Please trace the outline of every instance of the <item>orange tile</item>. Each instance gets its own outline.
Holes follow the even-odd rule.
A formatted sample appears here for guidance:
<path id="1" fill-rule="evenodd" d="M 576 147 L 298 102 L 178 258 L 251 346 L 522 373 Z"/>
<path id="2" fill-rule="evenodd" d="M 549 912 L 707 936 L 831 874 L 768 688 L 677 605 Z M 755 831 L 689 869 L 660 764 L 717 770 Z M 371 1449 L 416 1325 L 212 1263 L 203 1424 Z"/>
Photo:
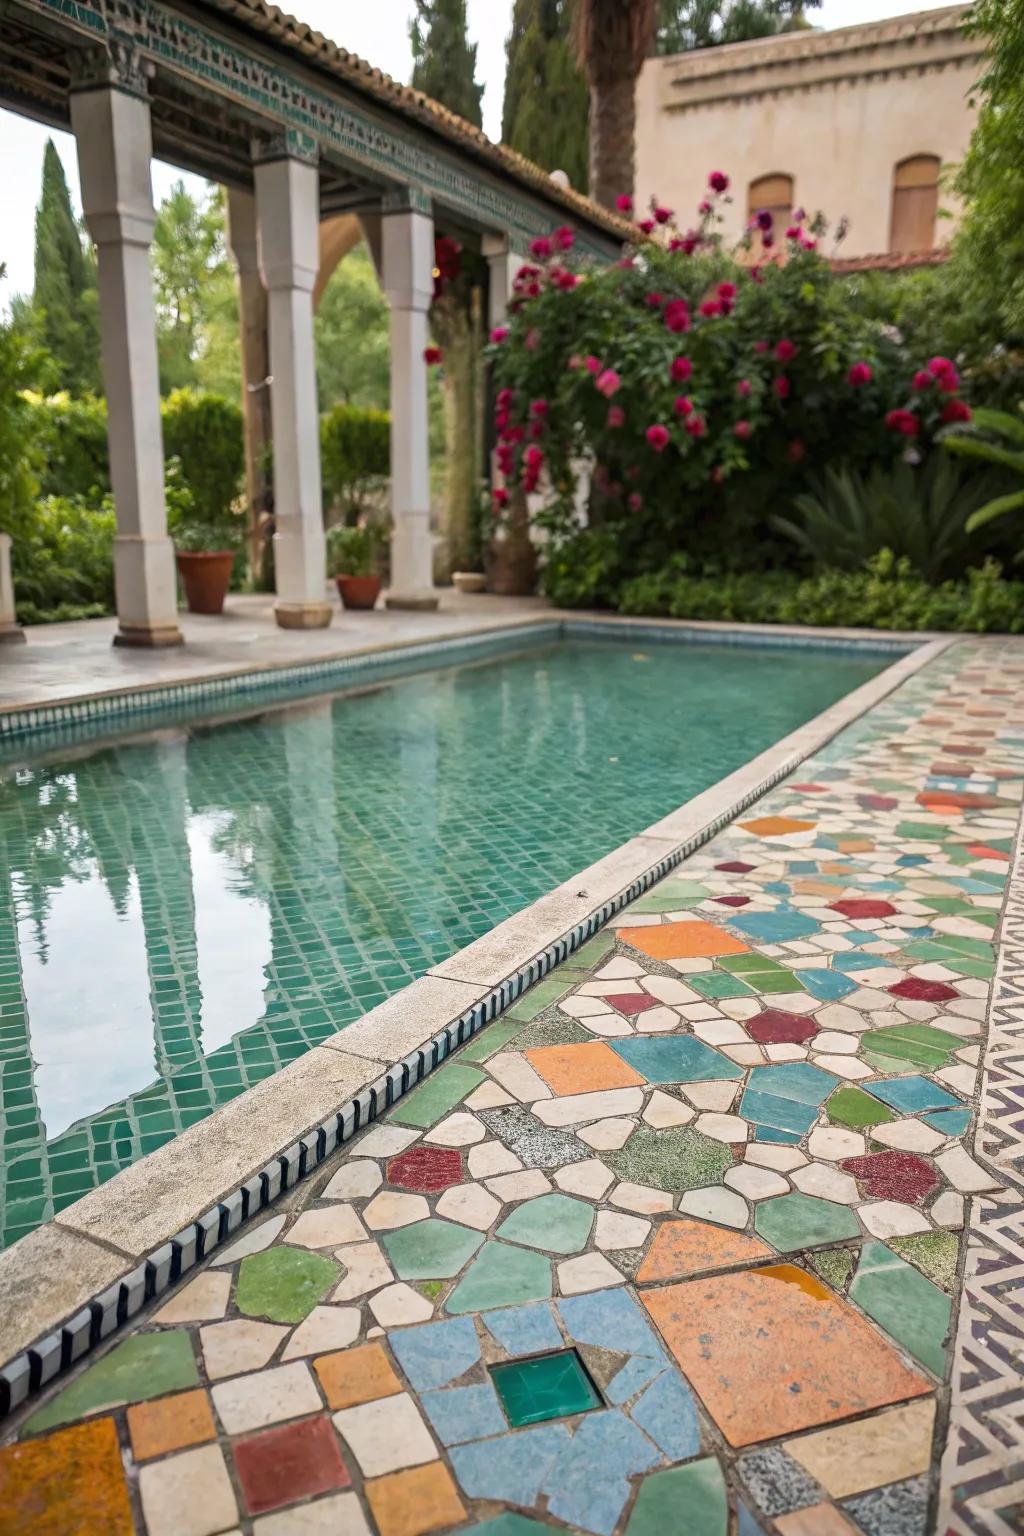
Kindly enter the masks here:
<path id="1" fill-rule="evenodd" d="M 422 1536 L 426 1533 L 461 1524 L 468 1518 L 450 1473 L 440 1461 L 368 1482 L 365 1487 L 366 1496 L 381 1536 Z"/>
<path id="2" fill-rule="evenodd" d="M 686 1218 L 665 1223 L 661 1226 L 636 1276 L 638 1283 L 673 1280 L 748 1263 L 759 1258 L 774 1257 L 774 1251 L 759 1238 L 754 1238 L 694 1219 Z"/>
<path id="3" fill-rule="evenodd" d="M 730 1444 L 740 1446 L 849 1417 L 877 1407 L 927 1394 L 932 1389 L 922 1376 L 904 1365 L 899 1355 L 853 1308 L 806 1272 L 789 1264 L 679 1283 L 641 1294 L 641 1299 L 687 1377 Z"/>
<path id="4" fill-rule="evenodd" d="M 791 1512 L 776 1519 L 774 1529 L 778 1536 L 858 1536 L 857 1530 L 834 1505 L 824 1502 L 814 1506 Z"/>
<path id="5" fill-rule="evenodd" d="M 534 1048 L 524 1051 L 527 1059 L 557 1096 L 642 1085 L 647 1081 L 603 1042 L 594 1042 Z"/>
<path id="6" fill-rule="evenodd" d="M 866 838 L 838 838 L 837 843 L 837 851 L 844 853 L 848 853 L 872 851 L 875 847 L 874 840 Z"/>
<path id="7" fill-rule="evenodd" d="M 44 1438 L 13 1445 L 0 1451 L 0 1536 L 97 1536 L 133 1536 L 134 1528 L 115 1425 L 107 1416 L 60 1430 Z"/>
<path id="8" fill-rule="evenodd" d="M 375 1341 L 362 1346 L 319 1357 L 313 1364 L 331 1409 L 343 1409 L 396 1394 L 404 1390 L 382 1345 Z"/>
<path id="9" fill-rule="evenodd" d="M 817 826 L 816 822 L 781 816 L 767 816 L 739 824 L 743 829 L 757 836 L 766 837 L 778 836 L 813 830 Z"/>
<path id="10" fill-rule="evenodd" d="M 701 920 L 687 920 L 657 925 L 618 929 L 618 938 L 651 957 L 662 960 L 718 956 L 748 952 L 749 946 L 713 923 Z"/>
<path id="11" fill-rule="evenodd" d="M 216 1431 L 206 1393 L 200 1389 L 135 1405 L 128 1409 L 127 1418 L 135 1458 L 140 1461 L 216 1439 Z"/>

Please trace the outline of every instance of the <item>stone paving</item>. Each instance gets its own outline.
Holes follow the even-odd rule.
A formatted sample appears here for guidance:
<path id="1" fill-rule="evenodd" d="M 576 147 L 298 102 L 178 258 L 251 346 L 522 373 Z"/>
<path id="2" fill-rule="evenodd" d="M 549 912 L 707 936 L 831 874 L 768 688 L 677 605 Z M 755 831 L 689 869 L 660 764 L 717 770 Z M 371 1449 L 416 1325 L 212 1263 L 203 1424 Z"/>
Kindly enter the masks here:
<path id="1" fill-rule="evenodd" d="M 629 908 L 289 1198 L 212 1259 L 96 1361 L 37 1401 L 0 1457 L 0 1533 L 146 1533 L 150 1536 L 415 1536 L 464 1528 L 504 1536 L 554 1529 L 608 1536 L 923 1536 L 934 1527 L 966 1219 L 998 1182 L 972 1152 L 996 936 L 1024 788 L 1024 658 L 1019 647 L 962 642 L 848 731 Z M 1020 1531 L 1024 1505 L 1002 1506 L 987 1483 L 990 1522 L 955 1529 Z M 1006 1426 L 1022 1417 L 1018 1402 L 1003 1401 Z"/>

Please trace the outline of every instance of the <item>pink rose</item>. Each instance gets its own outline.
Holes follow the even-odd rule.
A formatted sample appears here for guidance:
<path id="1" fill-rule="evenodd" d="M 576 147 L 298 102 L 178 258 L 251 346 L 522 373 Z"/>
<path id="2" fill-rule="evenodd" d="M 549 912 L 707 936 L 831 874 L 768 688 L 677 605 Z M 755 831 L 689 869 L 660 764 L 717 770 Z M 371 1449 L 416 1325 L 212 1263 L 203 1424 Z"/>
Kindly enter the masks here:
<path id="1" fill-rule="evenodd" d="M 627 505 L 630 511 L 637 513 L 642 509 L 643 503 L 643 499 L 640 493 L 633 491 L 627 499 Z"/>
<path id="2" fill-rule="evenodd" d="M 658 424 L 649 427 L 645 434 L 647 441 L 653 452 L 660 453 L 666 449 L 670 441 L 670 435 L 668 429 L 662 425 Z"/>
<path id="3" fill-rule="evenodd" d="M 747 440 L 750 436 L 752 431 L 752 427 L 750 422 L 744 419 L 736 422 L 733 429 L 735 436 L 741 440 Z"/>
<path id="4" fill-rule="evenodd" d="M 575 235 L 572 229 L 567 226 L 562 226 L 556 230 L 553 237 L 553 241 L 557 248 L 562 251 L 567 251 L 573 248 L 575 241 Z"/>
<path id="5" fill-rule="evenodd" d="M 631 213 L 633 209 L 633 201 L 632 197 L 626 194 L 620 194 L 616 199 L 616 207 L 619 212 L 625 214 Z"/>
<path id="6" fill-rule="evenodd" d="M 694 408 L 691 399 L 685 396 L 678 396 L 674 402 L 673 409 L 676 415 L 685 418 L 690 416 Z"/>
<path id="7" fill-rule="evenodd" d="M 749 397 L 751 390 L 751 385 L 749 380 L 744 378 L 738 381 L 737 386 L 737 395 L 741 398 L 745 398 Z"/>
<path id="8" fill-rule="evenodd" d="M 930 388 L 933 382 L 933 375 L 926 370 L 919 370 L 913 375 L 912 387 L 917 392 L 922 392 Z"/>
<path id="9" fill-rule="evenodd" d="M 790 396 L 791 390 L 791 385 L 789 379 L 784 375 L 779 375 L 774 379 L 773 384 L 774 393 L 780 401 L 784 401 Z"/>
<path id="10" fill-rule="evenodd" d="M 607 416 L 607 427 L 614 429 L 621 428 L 625 423 L 625 413 L 621 406 L 614 405 L 609 408 Z"/>
<path id="11" fill-rule="evenodd" d="M 786 339 L 782 339 L 777 344 L 775 348 L 775 355 L 778 360 L 783 363 L 791 361 L 797 354 L 797 349 L 794 343 L 790 340 Z"/>
<path id="12" fill-rule="evenodd" d="M 873 370 L 867 362 L 859 361 L 851 366 L 848 372 L 847 380 L 851 387 L 860 387 L 871 382 L 873 375 Z"/>
<path id="13" fill-rule="evenodd" d="M 596 379 L 596 387 L 606 398 L 611 399 L 617 392 L 621 386 L 621 379 L 618 373 L 612 369 L 605 369 Z"/>
<path id="14" fill-rule="evenodd" d="M 493 344 L 500 344 L 506 341 L 509 335 L 509 329 L 503 325 L 493 328 L 490 334 L 490 339 Z"/>
<path id="15" fill-rule="evenodd" d="M 589 373 L 598 374 L 602 371 L 602 365 L 599 359 L 595 356 L 591 354 L 584 359 L 584 366 Z"/>
<path id="16" fill-rule="evenodd" d="M 531 403 L 529 410 L 531 416 L 542 419 L 547 417 L 549 410 L 549 404 L 547 400 L 543 398 L 539 398 Z"/>
<path id="17" fill-rule="evenodd" d="M 529 247 L 531 255 L 538 259 L 546 259 L 550 257 L 552 253 L 551 240 L 542 237 L 533 240 Z"/>
<path id="18" fill-rule="evenodd" d="M 689 380 L 693 372 L 691 360 L 684 356 L 678 356 L 673 361 L 670 368 L 671 381 L 678 383 L 684 383 Z"/>
<path id="19" fill-rule="evenodd" d="M 707 428 L 704 417 L 699 414 L 693 414 L 687 419 L 685 429 L 690 436 L 696 438 L 706 436 Z"/>

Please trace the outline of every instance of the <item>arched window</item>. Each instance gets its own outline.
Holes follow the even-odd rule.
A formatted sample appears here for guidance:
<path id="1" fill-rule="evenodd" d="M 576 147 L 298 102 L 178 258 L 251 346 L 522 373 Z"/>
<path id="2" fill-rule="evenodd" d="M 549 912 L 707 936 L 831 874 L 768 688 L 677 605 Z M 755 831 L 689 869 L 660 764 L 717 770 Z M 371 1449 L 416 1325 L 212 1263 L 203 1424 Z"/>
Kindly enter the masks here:
<path id="1" fill-rule="evenodd" d="M 900 253 L 931 250 L 935 244 L 940 158 L 929 154 L 907 158 L 896 166 L 894 175 L 890 251 Z"/>
<path id="2" fill-rule="evenodd" d="M 794 203 L 794 182 L 792 176 L 774 173 L 756 179 L 749 184 L 748 195 L 748 221 L 761 211 L 766 210 L 772 214 L 776 233 L 780 238 L 790 224 Z"/>

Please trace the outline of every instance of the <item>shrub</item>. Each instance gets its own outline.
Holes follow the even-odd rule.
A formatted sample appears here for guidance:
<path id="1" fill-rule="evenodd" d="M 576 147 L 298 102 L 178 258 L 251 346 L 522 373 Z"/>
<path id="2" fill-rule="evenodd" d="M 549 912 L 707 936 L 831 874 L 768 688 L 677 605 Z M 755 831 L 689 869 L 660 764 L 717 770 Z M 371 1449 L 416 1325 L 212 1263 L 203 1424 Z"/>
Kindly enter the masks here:
<path id="1" fill-rule="evenodd" d="M 64 616 L 90 616 L 114 611 L 113 541 L 117 522 L 109 496 L 96 504 L 81 497 L 50 497 L 38 501 L 31 522 L 12 547 L 12 564 L 18 615 L 25 622 L 40 622 Z"/>
<path id="2" fill-rule="evenodd" d="M 368 500 L 382 491 L 390 473 L 390 418 L 387 412 L 337 404 L 321 418 L 321 458 L 326 506 L 339 508 L 345 521 L 356 521 L 365 510 Z"/>
<path id="3" fill-rule="evenodd" d="M 163 402 L 162 411 L 165 456 L 180 459 L 182 479 L 193 497 L 195 521 L 208 525 L 222 525 L 231 522 L 235 502 L 239 495 L 244 465 L 244 443 L 242 413 L 239 406 L 218 395 L 189 389 L 178 389 Z"/>
<path id="4" fill-rule="evenodd" d="M 40 490 L 43 496 L 100 498 L 110 491 L 110 484 L 106 401 L 100 397 L 92 395 L 76 397 L 61 392 L 55 396 L 31 396 L 33 427 L 41 451 Z"/>
<path id="5" fill-rule="evenodd" d="M 371 524 L 359 527 L 336 526 L 327 535 L 328 569 L 331 576 L 369 576 L 375 574 L 377 562 L 382 546 L 382 536 L 379 530 Z"/>
<path id="6" fill-rule="evenodd" d="M 37 358 L 9 321 L 0 321 L 0 531 L 18 539 L 30 521 L 36 488 L 37 453 L 35 448 L 31 409 L 24 393 L 35 381 Z M 0 278 L 4 277 L 5 269 L 0 263 Z"/>

